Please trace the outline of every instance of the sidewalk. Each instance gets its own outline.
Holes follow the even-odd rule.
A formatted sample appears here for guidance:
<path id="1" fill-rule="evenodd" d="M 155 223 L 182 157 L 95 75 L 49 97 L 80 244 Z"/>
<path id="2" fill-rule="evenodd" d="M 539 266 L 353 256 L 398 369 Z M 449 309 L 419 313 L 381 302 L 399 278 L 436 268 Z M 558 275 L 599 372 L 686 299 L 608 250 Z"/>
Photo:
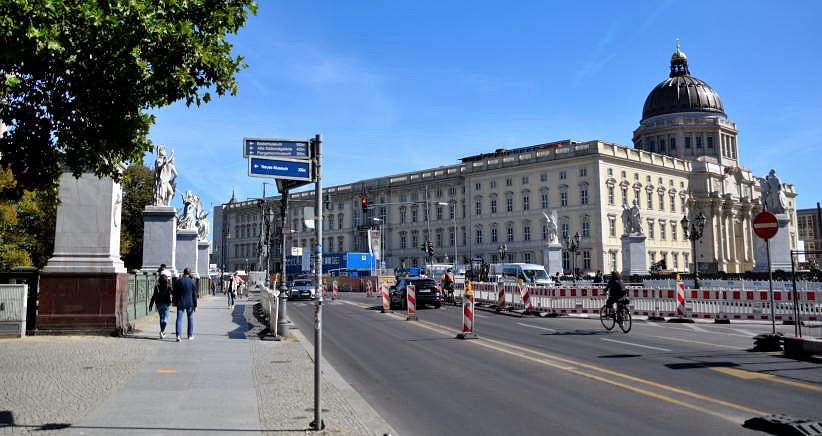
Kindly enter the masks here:
<path id="1" fill-rule="evenodd" d="M 241 301 L 230 311 L 220 296 L 203 298 L 195 314 L 195 339 L 177 343 L 174 338 L 174 322 L 176 314 L 171 314 L 165 340 L 159 338 L 156 314 L 137 325 L 142 331 L 125 338 L 95 338 L 107 345 L 108 361 L 99 363 L 101 367 L 128 367 L 129 371 L 107 372 L 102 369 L 98 377 L 84 377 L 80 384 L 102 385 L 107 389 L 90 389 L 89 394 L 81 395 L 89 404 L 66 411 L 66 397 L 78 397 L 75 392 L 65 393 L 60 380 L 78 371 L 78 365 L 88 365 L 71 357 L 87 356 L 82 352 L 64 359 L 60 350 L 66 348 L 86 349 L 85 338 L 38 337 L 16 342 L 0 341 L 1 350 L 14 349 L 19 356 L 27 355 L 35 362 L 39 353 L 45 359 L 63 359 L 62 364 L 45 369 L 36 364 L 21 368 L 17 378 L 0 375 L 0 432 L 87 435 L 244 434 L 305 434 L 313 417 L 313 361 L 298 330 L 287 341 L 261 341 L 257 334 L 264 328 L 253 317 L 253 301 Z M 343 434 L 360 435 L 389 433 L 392 429 L 324 361 L 322 387 L 323 418 L 327 430 L 315 434 Z M 21 379 L 42 377 L 45 370 L 58 372 L 49 376 L 54 383 L 43 383 L 37 388 L 42 391 L 31 399 L 34 404 L 17 404 L 7 393 L 20 387 Z M 1 427 L 11 419 L 14 427 Z M 0 358 L 4 374 L 6 362 Z M 4 411 L 13 418 L 2 418 Z"/>

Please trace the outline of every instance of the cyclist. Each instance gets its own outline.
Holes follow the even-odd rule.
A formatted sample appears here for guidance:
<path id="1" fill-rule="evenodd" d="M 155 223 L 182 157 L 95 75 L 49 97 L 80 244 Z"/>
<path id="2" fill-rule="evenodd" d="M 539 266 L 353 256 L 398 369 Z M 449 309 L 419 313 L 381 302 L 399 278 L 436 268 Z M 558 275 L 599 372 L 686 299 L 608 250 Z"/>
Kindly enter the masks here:
<path id="1" fill-rule="evenodd" d="M 452 270 L 449 269 L 442 274 L 442 287 L 446 294 L 446 302 L 451 302 L 449 303 L 455 304 L 454 293 L 454 280 Z"/>
<path id="2" fill-rule="evenodd" d="M 606 303 L 611 313 L 613 313 L 613 304 L 623 298 L 627 294 L 619 272 L 615 271 L 612 273 L 608 283 L 605 289 L 605 292 L 608 296 Z"/>

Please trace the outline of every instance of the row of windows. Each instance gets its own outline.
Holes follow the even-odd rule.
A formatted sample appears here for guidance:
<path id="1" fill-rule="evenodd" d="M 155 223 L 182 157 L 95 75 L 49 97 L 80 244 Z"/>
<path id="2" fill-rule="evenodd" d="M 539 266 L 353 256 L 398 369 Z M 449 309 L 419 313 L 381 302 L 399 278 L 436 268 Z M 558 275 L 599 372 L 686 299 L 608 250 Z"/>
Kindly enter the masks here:
<path id="1" fill-rule="evenodd" d="M 649 211 L 654 209 L 654 191 L 646 191 L 645 200 L 645 206 Z M 659 211 L 666 211 L 666 198 L 665 193 L 661 193 L 657 192 L 656 195 L 658 200 L 656 204 Z M 668 211 L 672 212 L 676 212 L 677 201 L 675 194 L 669 194 L 667 199 L 668 205 Z M 607 186 L 607 200 L 609 205 L 615 205 L 615 186 Z M 622 199 L 622 204 L 627 205 L 632 204 L 629 202 L 628 187 L 621 187 Z M 685 196 L 679 196 L 680 213 L 685 213 L 687 201 Z M 640 189 L 634 188 L 634 199 L 639 207 L 642 207 Z"/>
<path id="2" fill-rule="evenodd" d="M 646 175 L 646 182 L 649 186 L 652 182 L 652 175 Z M 609 177 L 613 177 L 614 173 L 613 168 L 608 168 L 607 173 Z M 624 169 L 621 172 L 621 179 L 627 179 L 627 173 Z M 638 181 L 640 177 L 640 173 L 633 173 L 633 180 Z M 668 179 L 668 186 L 673 187 L 675 186 L 675 181 L 672 179 Z M 659 176 L 657 180 L 659 187 L 663 186 L 663 178 Z M 684 181 L 680 181 L 679 185 L 680 189 L 684 189 L 685 185 Z"/>
<path id="3" fill-rule="evenodd" d="M 579 177 L 587 177 L 588 174 L 587 167 L 582 167 L 578 169 Z M 530 175 L 523 175 L 520 179 L 521 185 L 527 185 L 530 181 Z M 564 180 L 567 179 L 567 170 L 559 170 L 558 175 L 560 180 Z M 504 179 L 506 188 L 513 186 L 513 177 L 508 177 Z M 540 182 L 548 182 L 548 173 L 542 173 L 538 176 L 540 177 Z M 497 180 L 491 180 L 487 182 L 490 189 L 495 189 L 497 186 Z M 482 182 L 475 182 L 475 191 L 482 191 Z"/>
<path id="4" fill-rule="evenodd" d="M 649 266 L 659 261 L 665 260 L 666 265 L 668 269 L 679 270 L 680 268 L 680 256 L 683 260 L 682 269 L 686 269 L 690 268 L 689 263 L 690 262 L 689 253 L 683 252 L 684 253 L 672 252 L 671 253 L 665 252 L 659 252 L 659 258 L 657 261 L 657 252 L 653 251 L 648 251 L 648 258 Z"/>

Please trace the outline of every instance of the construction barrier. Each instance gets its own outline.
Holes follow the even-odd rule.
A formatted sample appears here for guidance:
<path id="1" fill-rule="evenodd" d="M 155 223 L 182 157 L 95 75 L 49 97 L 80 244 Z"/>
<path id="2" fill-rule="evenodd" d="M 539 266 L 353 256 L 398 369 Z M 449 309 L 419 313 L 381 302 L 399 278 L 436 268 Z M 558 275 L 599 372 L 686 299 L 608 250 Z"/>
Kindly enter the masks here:
<path id="1" fill-rule="evenodd" d="M 629 308 L 634 315 L 664 318 L 699 319 L 720 321 L 747 320 L 768 321 L 770 316 L 770 304 L 767 289 L 752 290 L 730 289 L 686 289 L 683 282 L 674 282 L 674 286 L 667 288 L 657 288 L 630 286 L 626 288 L 626 295 L 631 301 Z M 544 314 L 566 316 L 598 316 L 600 309 L 606 300 L 604 285 L 579 285 L 545 286 L 533 285 L 521 286 L 511 283 L 477 283 L 472 284 L 474 304 L 493 307 L 499 310 L 511 310 L 532 311 Z M 822 321 L 822 291 L 810 289 L 797 291 L 799 318 L 803 321 Z M 775 321 L 795 322 L 797 317 L 794 312 L 793 291 L 774 290 L 774 317 Z M 465 282 L 456 282 L 455 287 L 455 297 L 465 299 Z"/>
<path id="2" fill-rule="evenodd" d="M 373 285 L 371 281 L 370 280 L 365 282 L 366 293 L 368 297 L 374 296 L 373 295 Z"/>
<path id="3" fill-rule="evenodd" d="M 382 299 L 382 313 L 392 313 L 390 298 L 389 289 L 387 285 L 384 284 L 380 286 L 380 292 Z"/>
<path id="4" fill-rule="evenodd" d="M 339 290 L 338 283 L 335 279 L 332 283 L 332 300 L 338 299 L 339 297 Z"/>
<path id="5" fill-rule="evenodd" d="M 406 290 L 407 288 L 407 315 L 406 320 L 417 320 L 416 307 L 415 285 L 407 285 Z"/>
<path id="6" fill-rule="evenodd" d="M 457 339 L 475 339 L 478 337 L 475 332 L 474 327 L 474 313 L 475 309 L 474 304 L 474 296 L 470 283 L 462 301 L 463 315 L 463 325 L 462 332 L 457 335 Z"/>

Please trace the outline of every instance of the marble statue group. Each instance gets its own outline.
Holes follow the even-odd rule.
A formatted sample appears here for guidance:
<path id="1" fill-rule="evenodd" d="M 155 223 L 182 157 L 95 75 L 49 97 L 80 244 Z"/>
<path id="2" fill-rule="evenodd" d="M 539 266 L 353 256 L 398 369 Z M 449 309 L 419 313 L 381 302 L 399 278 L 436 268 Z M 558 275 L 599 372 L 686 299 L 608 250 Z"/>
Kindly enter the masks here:
<path id="1" fill-rule="evenodd" d="M 786 205 L 786 199 L 781 181 L 776 175 L 775 170 L 771 169 L 765 178 L 758 178 L 760 183 L 762 204 L 766 211 L 776 214 L 781 214 L 785 213 Z"/>

